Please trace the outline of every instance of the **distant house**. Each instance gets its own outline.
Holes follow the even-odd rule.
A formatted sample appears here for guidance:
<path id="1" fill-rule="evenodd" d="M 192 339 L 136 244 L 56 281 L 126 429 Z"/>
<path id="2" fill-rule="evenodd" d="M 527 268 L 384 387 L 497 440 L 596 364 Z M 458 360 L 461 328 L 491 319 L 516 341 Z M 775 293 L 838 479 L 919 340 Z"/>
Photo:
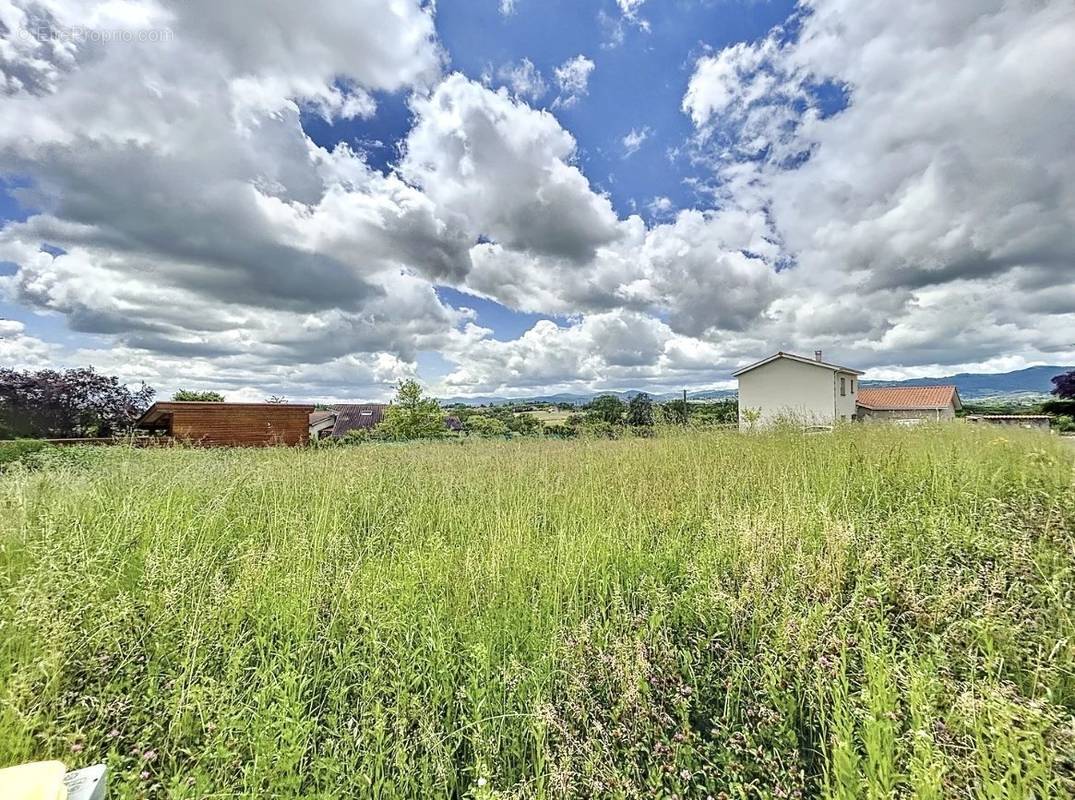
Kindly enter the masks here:
<path id="1" fill-rule="evenodd" d="M 739 411 L 740 429 L 746 429 L 754 425 L 765 426 L 784 420 L 803 425 L 829 426 L 839 421 L 850 421 L 856 413 L 857 384 L 861 371 L 823 361 L 821 351 L 816 351 L 813 359 L 788 353 L 780 352 L 732 373 L 739 381 Z"/>
<path id="2" fill-rule="evenodd" d="M 136 422 L 137 429 L 200 445 L 241 446 L 294 445 L 306 444 L 309 439 L 309 415 L 315 408 L 311 405 L 276 403 L 235 403 L 170 401 L 154 403 Z"/>
<path id="3" fill-rule="evenodd" d="M 901 424 L 915 424 L 920 422 L 953 420 L 962 407 L 956 386 L 931 386 L 913 387 L 901 386 L 895 387 L 860 388 L 857 399 L 857 413 L 860 420 L 870 422 L 893 422 Z"/>
<path id="4" fill-rule="evenodd" d="M 446 416 L 444 421 L 446 429 L 453 432 L 459 432 L 463 430 L 463 425 L 460 419 L 455 416 Z"/>
<path id="5" fill-rule="evenodd" d="M 348 433 L 354 430 L 370 430 L 383 420 L 387 404 L 342 404 L 334 407 L 332 411 L 332 423 L 327 435 L 337 439 L 345 437 Z M 319 424 L 322 430 L 326 430 L 327 421 L 322 420 Z"/>
<path id="6" fill-rule="evenodd" d="M 1048 432 L 1050 428 L 1050 417 L 1046 415 L 968 415 L 965 421 L 972 423 L 1042 430 Z"/>

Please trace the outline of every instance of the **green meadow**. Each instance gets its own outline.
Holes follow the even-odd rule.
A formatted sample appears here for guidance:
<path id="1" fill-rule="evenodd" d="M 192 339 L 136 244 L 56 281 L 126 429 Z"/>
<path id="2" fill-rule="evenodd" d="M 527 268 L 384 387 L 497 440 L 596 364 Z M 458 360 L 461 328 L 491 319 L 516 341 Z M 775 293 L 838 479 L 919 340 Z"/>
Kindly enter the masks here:
<path id="1" fill-rule="evenodd" d="M 107 761 L 113 798 L 965 798 L 1055 798 L 1075 794 L 1075 451 L 1053 436 L 952 426 L 912 430 L 856 426 L 825 434 L 668 433 L 651 439 L 553 441 L 533 439 L 299 449 L 72 450 L 0 474 L 0 765 L 57 757 L 72 767 Z"/>

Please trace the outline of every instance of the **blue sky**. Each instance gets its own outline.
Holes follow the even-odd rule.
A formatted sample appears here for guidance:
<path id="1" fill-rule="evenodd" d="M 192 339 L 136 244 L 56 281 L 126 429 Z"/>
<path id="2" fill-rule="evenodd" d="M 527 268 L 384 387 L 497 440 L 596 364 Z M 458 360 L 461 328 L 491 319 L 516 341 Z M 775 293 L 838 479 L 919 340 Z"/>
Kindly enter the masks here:
<path id="1" fill-rule="evenodd" d="M 551 110 L 578 141 L 577 161 L 596 189 L 608 195 L 621 218 L 636 213 L 651 222 L 668 219 L 678 209 L 709 206 L 710 198 L 697 187 L 711 176 L 694 162 L 688 149 L 694 129 L 681 103 L 697 57 L 735 43 L 756 40 L 792 16 L 793 2 L 735 2 L 731 0 L 668 0 L 657 13 L 640 13 L 638 22 L 624 19 L 615 1 L 518 0 L 509 14 L 491 0 L 441 0 L 437 4 L 437 31 L 448 58 L 448 68 L 499 88 L 507 82 L 497 75 L 500 69 L 529 59 L 548 85 L 548 89 L 530 105 Z M 327 122 L 312 109 L 303 116 L 303 127 L 315 142 L 329 149 L 341 141 L 364 151 L 370 163 L 384 172 L 398 161 L 401 143 L 412 126 L 406 92 L 377 95 L 378 113 L 370 119 Z M 492 330 L 494 339 L 514 339 L 526 331 L 539 319 L 564 320 L 554 315 L 519 313 L 497 302 L 441 286 L 437 291 L 447 304 L 477 311 L 476 322 Z M 595 62 L 584 101 L 565 108 L 552 106 L 557 96 L 555 69 L 580 54 Z M 423 376 L 435 380 L 450 371 L 450 364 L 427 352 L 422 356 Z M 646 136 L 638 148 L 629 154 L 622 141 L 634 131 Z M 671 201 L 671 209 L 656 209 L 653 202 L 662 197 Z"/>
<path id="2" fill-rule="evenodd" d="M 998 371 L 1075 361 L 1075 247 L 1069 234 L 1075 222 L 1075 7 L 1064 0 L 908 0 L 896 15 L 889 0 L 310 0 L 124 0 L 13 0 L 0 4 L 2 118 L 19 122 L 0 126 L 0 364 L 26 369 L 90 364 L 133 383 L 146 379 L 164 395 L 182 387 L 222 390 L 230 398 L 378 399 L 412 376 L 443 396 L 728 387 L 732 370 L 776 350 L 825 353 L 878 379 Z"/>

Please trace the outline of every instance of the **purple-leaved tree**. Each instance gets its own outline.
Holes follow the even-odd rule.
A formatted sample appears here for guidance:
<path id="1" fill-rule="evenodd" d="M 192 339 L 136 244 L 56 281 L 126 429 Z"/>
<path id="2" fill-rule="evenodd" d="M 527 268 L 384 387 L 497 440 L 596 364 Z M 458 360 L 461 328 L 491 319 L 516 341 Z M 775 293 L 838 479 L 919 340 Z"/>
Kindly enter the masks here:
<path id="1" fill-rule="evenodd" d="M 1054 377 L 1050 380 L 1055 385 L 1051 393 L 1063 399 L 1070 400 L 1075 400 L 1075 370 Z"/>
<path id="2" fill-rule="evenodd" d="M 65 370 L 18 371 L 0 368 L 0 438 L 44 438 L 105 437 L 131 430 L 134 422 L 149 404 L 155 391 L 143 383 L 137 391 L 132 392 L 115 377 L 99 374 L 89 367 Z"/>

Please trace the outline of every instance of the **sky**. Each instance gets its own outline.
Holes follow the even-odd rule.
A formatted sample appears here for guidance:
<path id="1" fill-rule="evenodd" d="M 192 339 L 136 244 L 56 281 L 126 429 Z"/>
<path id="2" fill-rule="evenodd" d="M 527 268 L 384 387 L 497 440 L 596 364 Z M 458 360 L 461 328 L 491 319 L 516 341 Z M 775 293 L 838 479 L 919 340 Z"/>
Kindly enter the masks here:
<path id="1" fill-rule="evenodd" d="M 1067 0 L 909 0 L 895 8 L 886 0 L 374 0 L 0 0 L 0 366 L 27 369 L 92 365 L 129 383 L 148 382 L 165 398 L 179 388 L 221 390 L 228 399 L 376 400 L 390 396 L 397 381 L 414 377 L 439 396 L 726 388 L 735 368 L 780 350 L 825 356 L 883 379 L 1075 364 L 1075 4 Z"/>

